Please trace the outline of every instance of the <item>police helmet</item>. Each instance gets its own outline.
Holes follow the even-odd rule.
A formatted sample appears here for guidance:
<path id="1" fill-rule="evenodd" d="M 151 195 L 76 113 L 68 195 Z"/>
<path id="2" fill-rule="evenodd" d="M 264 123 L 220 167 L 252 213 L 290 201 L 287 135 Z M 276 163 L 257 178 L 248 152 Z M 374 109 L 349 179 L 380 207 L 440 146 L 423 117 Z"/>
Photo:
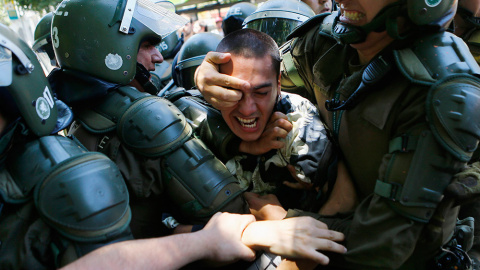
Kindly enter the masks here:
<path id="1" fill-rule="evenodd" d="M 32 48 L 35 52 L 46 75 L 48 75 L 57 65 L 52 43 L 51 36 L 51 25 L 53 16 L 53 12 L 49 12 L 40 20 L 35 29 L 34 34 L 34 42 Z"/>
<path id="2" fill-rule="evenodd" d="M 140 43 L 144 41 L 150 41 L 155 44 L 165 37 L 185 24 L 186 20 L 182 17 L 163 7 L 162 2 L 156 3 L 149 0 L 65 0 L 57 8 L 54 14 L 52 24 L 52 41 L 59 65 L 63 69 L 79 71 L 109 82 L 121 84 L 128 84 L 134 77 L 136 72 L 137 56 Z"/>
<path id="3" fill-rule="evenodd" d="M 187 40 L 180 50 L 174 61 L 174 75 L 172 76 L 176 85 L 183 87 L 186 89 L 190 89 L 195 86 L 194 77 L 195 70 L 202 62 L 209 51 L 214 51 L 222 39 L 222 36 L 214 33 L 205 32 L 196 34 Z"/>
<path id="4" fill-rule="evenodd" d="M 58 114 L 57 109 L 50 86 L 35 54 L 26 43 L 22 40 L 10 29 L 1 23 L 0 26 L 0 111 L 7 122 L 16 123 L 20 120 L 25 123 L 32 132 L 37 136 L 42 136 L 50 134 L 55 129 Z"/>
<path id="5" fill-rule="evenodd" d="M 223 20 L 222 25 L 223 32 L 225 36 L 234 31 L 241 29 L 243 24 L 244 20 L 255 11 L 257 7 L 253 4 L 248 2 L 243 2 L 232 5 L 225 16 Z"/>
<path id="6" fill-rule="evenodd" d="M 278 46 L 280 46 L 287 40 L 287 36 L 291 33 L 294 28 L 315 15 L 314 11 L 305 3 L 297 0 L 269 0 L 261 5 L 258 9 L 244 20 L 244 28 L 254 29 L 268 34 L 275 40 Z"/>

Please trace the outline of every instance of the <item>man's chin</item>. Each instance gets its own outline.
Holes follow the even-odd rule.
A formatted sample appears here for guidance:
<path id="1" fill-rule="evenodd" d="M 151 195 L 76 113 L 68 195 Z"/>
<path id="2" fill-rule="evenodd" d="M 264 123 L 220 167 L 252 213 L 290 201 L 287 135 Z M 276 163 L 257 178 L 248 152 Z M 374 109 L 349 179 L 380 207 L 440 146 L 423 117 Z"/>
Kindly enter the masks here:
<path id="1" fill-rule="evenodd" d="M 241 134 L 236 134 L 241 140 L 247 142 L 251 142 L 255 141 L 259 139 L 261 134 L 259 135 L 251 134 L 247 134 L 243 133 Z"/>

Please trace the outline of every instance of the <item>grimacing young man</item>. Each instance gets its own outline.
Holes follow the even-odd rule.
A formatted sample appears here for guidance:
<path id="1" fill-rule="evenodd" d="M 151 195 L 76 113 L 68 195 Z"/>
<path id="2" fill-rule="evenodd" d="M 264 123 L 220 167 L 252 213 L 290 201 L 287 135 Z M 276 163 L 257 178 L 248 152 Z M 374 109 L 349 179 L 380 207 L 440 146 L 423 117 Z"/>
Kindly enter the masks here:
<path id="1" fill-rule="evenodd" d="M 76 123 L 70 132 L 88 149 L 102 152 L 117 164 L 129 190 L 132 217 L 131 228 L 135 238 L 153 237 L 166 234 L 160 213 L 169 212 L 173 206 L 182 214 L 205 222 L 218 211 L 241 213 L 245 207 L 241 190 L 233 177 L 223 165 L 204 145 L 201 141 L 193 136 L 191 127 L 177 108 L 167 100 L 141 91 L 129 85 L 135 77 L 138 65 L 149 65 L 160 60 L 158 51 L 154 47 L 160 40 L 186 23 L 183 18 L 147 0 L 69 0 L 61 3 L 55 12 L 52 23 L 52 41 L 60 68 L 50 74 L 49 79 L 58 96 L 71 106 L 76 116 Z M 344 252 L 344 247 L 334 242 L 342 238 L 342 234 L 324 229 L 323 223 L 292 219 L 278 222 L 258 222 L 250 236 L 242 239 L 247 246 L 267 250 L 289 257 L 307 257 L 322 263 L 328 263 L 328 258 L 315 250 L 328 248 L 333 251 Z M 302 242 L 297 240 L 313 235 L 312 241 Z M 300 244 L 302 252 L 295 251 Z M 85 23 L 85 16 L 90 19 Z"/>
<path id="2" fill-rule="evenodd" d="M 215 51 L 220 52 L 229 52 L 232 60 L 219 66 L 219 72 L 248 81 L 252 87 L 248 90 L 242 89 L 242 99 L 234 106 L 220 109 L 222 116 L 231 131 L 242 140 L 239 147 L 239 153 L 225 164 L 240 182 L 242 187 L 252 192 L 261 194 L 270 193 L 276 194 L 283 206 L 289 208 L 293 207 L 301 209 L 308 207 L 302 200 L 306 200 L 304 191 L 296 191 L 291 187 L 302 187 L 316 193 L 316 189 L 322 189 L 326 181 L 316 174 L 322 159 L 333 160 L 326 151 L 330 143 L 315 106 L 307 100 L 295 94 L 281 92 L 280 78 L 280 58 L 278 47 L 273 39 L 265 33 L 251 29 L 243 29 L 235 32 L 222 40 Z M 335 181 L 340 185 L 344 196 L 334 198 L 336 202 L 330 201 L 325 205 L 326 199 L 322 193 L 323 204 L 319 210 L 322 214 L 330 213 L 347 212 L 352 210 L 356 200 L 352 187 L 344 186 L 349 183 L 349 178 L 341 178 L 347 174 L 341 171 L 345 167 L 339 166 L 338 175 L 342 176 Z M 260 154 L 260 149 L 264 148 L 277 142 L 279 147 L 265 149 Z M 277 137 L 269 138 L 270 133 L 274 133 Z M 350 201 L 337 201 L 349 197 Z M 275 132 L 268 130 L 272 128 L 279 130 Z M 288 174 L 293 175 L 289 180 Z M 273 139 L 273 142 L 265 142 Z"/>
<path id="3" fill-rule="evenodd" d="M 347 254 L 330 257 L 333 265 L 342 268 L 365 269 L 421 269 L 470 268 L 471 261 L 466 254 L 472 243 L 472 228 L 464 230 L 467 223 L 457 223 L 460 199 L 469 190 L 451 195 L 452 186 L 462 186 L 464 178 L 454 177 L 469 161 L 477 147 L 480 136 L 478 124 L 467 123 L 466 119 L 480 119 L 474 116 L 478 110 L 480 86 L 480 69 L 462 40 L 444 30 L 453 18 L 457 5 L 457 0 L 418 1 L 414 0 L 339 0 L 339 12 L 315 17 L 291 34 L 289 42 L 282 49 L 285 67 L 281 86 L 304 86 L 315 98 L 323 120 L 340 149 L 356 188 L 360 203 L 351 217 L 317 216 L 332 229 L 342 231 L 346 236 Z M 217 73 L 217 65 L 229 61 L 229 55 L 211 53 L 197 70 L 196 82 L 206 99 L 218 108 L 234 106 L 242 96 L 241 92 L 228 89 L 248 89 L 249 82 Z M 295 216 L 305 214 L 300 211 L 290 210 L 287 216 Z M 478 180 L 473 177 L 471 186 L 478 186 Z"/>

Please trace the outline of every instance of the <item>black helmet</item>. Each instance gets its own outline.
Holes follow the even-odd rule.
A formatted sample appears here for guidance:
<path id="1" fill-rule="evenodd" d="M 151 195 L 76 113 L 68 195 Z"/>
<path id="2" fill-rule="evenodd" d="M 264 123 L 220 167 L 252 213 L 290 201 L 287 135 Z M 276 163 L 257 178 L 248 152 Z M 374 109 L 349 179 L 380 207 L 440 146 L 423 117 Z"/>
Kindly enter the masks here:
<path id="1" fill-rule="evenodd" d="M 243 24 L 244 20 L 255 11 L 257 7 L 253 4 L 248 2 L 241 2 L 231 6 L 222 22 L 222 26 L 223 32 L 225 36 L 234 31 L 241 29 Z"/>
<path id="2" fill-rule="evenodd" d="M 53 16 L 53 12 L 49 12 L 40 20 L 35 29 L 34 36 L 34 42 L 32 48 L 37 55 L 44 71 L 47 76 L 51 71 L 51 70 L 57 66 L 55 55 L 53 48 L 51 36 L 51 25 Z"/>
<path id="3" fill-rule="evenodd" d="M 278 46 L 281 46 L 286 40 L 287 36 L 291 33 L 294 28 L 315 15 L 314 11 L 305 3 L 297 0 L 269 0 L 261 5 L 258 9 L 244 20 L 244 28 L 254 29 L 268 34 L 275 40 Z"/>
<path id="4" fill-rule="evenodd" d="M 205 32 L 196 34 L 187 40 L 180 50 L 174 61 L 174 73 L 173 78 L 176 85 L 183 87 L 186 89 L 190 89 L 195 86 L 194 77 L 195 70 L 202 62 L 206 54 L 210 51 L 214 51 L 222 39 L 222 36 L 217 34 Z"/>

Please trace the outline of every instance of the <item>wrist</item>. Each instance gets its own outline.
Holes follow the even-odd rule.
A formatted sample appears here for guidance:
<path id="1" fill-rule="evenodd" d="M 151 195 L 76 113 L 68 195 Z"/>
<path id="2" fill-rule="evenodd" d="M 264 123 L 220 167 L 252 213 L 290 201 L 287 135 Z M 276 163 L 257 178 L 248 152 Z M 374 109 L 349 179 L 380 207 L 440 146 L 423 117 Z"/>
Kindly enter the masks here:
<path id="1" fill-rule="evenodd" d="M 242 235 L 242 243 L 250 248 L 257 250 L 260 249 L 264 250 L 267 247 L 271 246 L 270 240 L 269 233 L 271 233 L 271 227 L 268 227 L 269 221 L 258 221 L 252 223 L 246 227 Z"/>
<path id="2" fill-rule="evenodd" d="M 212 252 L 215 247 L 212 244 L 212 238 L 211 240 L 206 230 L 200 230 L 195 232 L 185 234 L 185 235 L 189 235 L 191 237 L 191 241 L 189 245 L 195 245 L 198 247 L 200 246 L 204 248 L 197 248 L 195 251 L 197 256 L 197 260 L 209 260 L 214 257 L 213 252 Z"/>

